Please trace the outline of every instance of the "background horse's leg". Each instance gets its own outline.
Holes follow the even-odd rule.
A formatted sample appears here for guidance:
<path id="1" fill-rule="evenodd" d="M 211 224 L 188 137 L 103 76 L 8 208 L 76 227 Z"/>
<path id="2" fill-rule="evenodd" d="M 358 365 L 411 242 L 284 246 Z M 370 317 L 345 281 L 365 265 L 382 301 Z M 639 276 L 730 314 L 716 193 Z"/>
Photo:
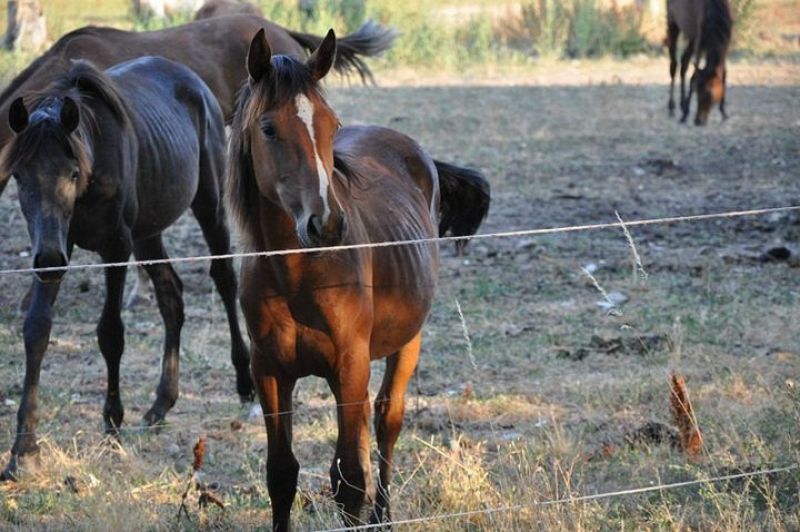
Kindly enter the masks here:
<path id="1" fill-rule="evenodd" d="M 727 77 L 727 68 L 723 66 L 722 78 L 723 90 L 722 97 L 720 101 L 719 107 L 723 120 L 727 120 L 728 116 L 725 110 L 725 99 L 727 91 L 726 79 Z"/>
<path id="2" fill-rule="evenodd" d="M 180 279 L 170 263 L 163 263 L 145 266 L 154 286 L 158 305 L 165 327 L 165 337 L 161 376 L 157 391 L 157 396 L 153 405 L 144 417 L 145 424 L 152 425 L 161 422 L 177 400 L 179 392 L 179 355 L 180 335 L 184 320 L 184 306 L 182 296 L 183 285 Z M 168 257 L 160 234 L 135 244 L 135 254 L 137 259 L 142 260 L 164 259 Z"/>
<path id="3" fill-rule="evenodd" d="M 369 523 L 375 524 L 391 521 L 390 506 L 390 487 L 392 475 L 393 449 L 402 428 L 404 415 L 405 395 L 408 383 L 413 374 L 418 362 L 421 345 L 421 332 L 397 353 L 387 358 L 385 372 L 381 388 L 375 400 L 375 417 L 374 421 L 380 457 L 379 474 L 379 482 L 376 495 L 376 500 Z"/>
<path id="4" fill-rule="evenodd" d="M 374 500 L 374 484 L 371 476 L 370 463 L 369 434 L 368 430 L 370 413 L 368 386 L 370 373 L 368 348 L 366 344 L 362 349 L 354 348 L 351 352 L 340 355 L 339 364 L 340 369 L 338 374 L 327 379 L 337 401 L 338 436 L 335 456 L 330 470 L 331 484 L 335 499 L 342 509 L 345 526 L 355 526 L 363 523 L 360 519 L 360 513 L 365 499 Z"/>
<path id="5" fill-rule="evenodd" d="M 231 357 L 236 373 L 236 388 L 242 402 L 253 401 L 254 389 L 250 373 L 249 354 L 242 337 L 237 311 L 237 282 L 232 259 L 219 259 L 211 262 L 210 274 L 221 297 L 225 308 L 230 331 L 231 343 Z M 201 165 L 201 180 L 197 195 L 192 205 L 192 210 L 201 227 L 205 239 L 212 255 L 227 254 L 231 252 L 229 230 L 226 223 L 225 212 L 216 179 L 212 174 L 205 175 Z"/>
<path id="6" fill-rule="evenodd" d="M 691 81 L 688 96 L 686 95 L 685 86 L 685 77 L 695 46 L 695 40 L 690 40 L 681 57 L 680 75 L 681 79 L 681 108 L 682 112 L 681 123 L 685 122 L 689 113 L 690 107 L 690 101 L 692 92 Z"/>
<path id="7" fill-rule="evenodd" d="M 14 480 L 16 477 L 20 460 L 27 456 L 35 455 L 39 451 L 35 431 L 38 424 L 38 394 L 41 366 L 49 341 L 52 324 L 52 306 L 59 290 L 60 282 L 43 283 L 37 279 L 33 283 L 31 303 L 25 320 L 23 332 L 26 357 L 25 375 L 22 398 L 17 417 L 17 433 L 11 453 L 9 464 L 0 476 L 0 481 Z"/>
<path id="8" fill-rule="evenodd" d="M 290 512 L 296 494 L 299 465 L 292 451 L 292 394 L 296 380 L 278 376 L 274 368 L 269 369 L 260 352 L 253 346 L 252 362 L 253 372 L 257 390 L 262 407 L 268 440 L 267 463 L 267 484 L 273 511 L 273 530 L 286 531 L 290 529 Z"/>
<path id="9" fill-rule="evenodd" d="M 122 307 L 124 292 L 124 286 L 127 267 L 118 267 L 105 269 L 106 293 L 105 302 L 97 328 L 98 345 L 107 365 L 107 393 L 103 411 L 103 416 L 107 433 L 117 435 L 123 420 L 124 412 L 119 390 L 119 372 L 121 356 L 124 350 L 124 326 L 120 315 Z M 104 262 L 124 262 L 129 258 L 131 251 L 130 234 L 120 247 L 112 252 L 105 252 L 100 255 Z"/>
<path id="10" fill-rule="evenodd" d="M 672 20 L 668 20 L 667 41 L 670 59 L 670 75 L 671 79 L 670 86 L 670 94 L 668 104 L 669 115 L 670 117 L 674 116 L 675 105 L 674 98 L 675 77 L 677 69 L 677 45 L 679 33 L 679 27 Z"/>

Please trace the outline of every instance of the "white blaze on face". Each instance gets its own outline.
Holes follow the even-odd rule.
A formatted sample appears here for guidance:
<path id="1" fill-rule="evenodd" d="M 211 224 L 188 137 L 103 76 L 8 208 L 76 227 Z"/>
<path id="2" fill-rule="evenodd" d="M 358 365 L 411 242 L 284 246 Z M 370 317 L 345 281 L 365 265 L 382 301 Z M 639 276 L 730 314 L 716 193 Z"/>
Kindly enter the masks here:
<path id="1" fill-rule="evenodd" d="M 321 159 L 318 151 L 313 121 L 313 106 L 308 97 L 303 94 L 298 94 L 295 99 L 298 116 L 306 126 L 309 134 L 314 152 L 320 187 L 319 193 L 322 200 L 324 209 L 322 224 L 326 224 L 330 213 L 328 198 L 329 178 Z"/>

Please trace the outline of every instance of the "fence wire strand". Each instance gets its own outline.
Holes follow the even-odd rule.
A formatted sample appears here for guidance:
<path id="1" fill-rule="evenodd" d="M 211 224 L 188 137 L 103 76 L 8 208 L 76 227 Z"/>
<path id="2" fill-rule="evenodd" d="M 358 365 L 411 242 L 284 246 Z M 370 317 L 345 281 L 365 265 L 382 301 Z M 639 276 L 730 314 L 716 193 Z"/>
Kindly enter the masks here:
<path id="1" fill-rule="evenodd" d="M 437 521 L 462 518 L 481 515 L 489 515 L 556 505 L 587 502 L 629 495 L 668 490 L 696 485 L 716 483 L 744 478 L 748 478 L 788 472 L 800 469 L 800 464 L 793 464 L 788 466 L 719 476 L 706 479 L 700 479 L 626 489 L 602 493 L 538 501 L 522 504 L 450 513 L 391 521 L 390 523 L 357 525 L 353 527 L 346 527 L 319 529 L 315 532 L 340 532 L 382 529 L 388 525 L 394 526 L 420 524 Z"/>
<path id="2" fill-rule="evenodd" d="M 16 268 L 0 270 L 0 275 L 31 273 L 62 272 L 73 270 L 81 270 L 183 263 L 213 260 L 258 257 L 264 258 L 297 254 L 315 254 L 350 250 L 369 249 L 410 245 L 439 243 L 498 238 L 508 238 L 528 236 L 537 236 L 615 228 L 625 228 L 662 224 L 762 215 L 800 210 L 800 205 L 689 215 L 601 223 L 506 231 L 479 234 L 470 236 L 448 236 L 343 245 L 262 251 L 241 252 L 215 255 L 206 255 L 179 257 L 150 260 L 142 260 L 102 263 L 79 264 L 56 267 L 36 268 Z"/>

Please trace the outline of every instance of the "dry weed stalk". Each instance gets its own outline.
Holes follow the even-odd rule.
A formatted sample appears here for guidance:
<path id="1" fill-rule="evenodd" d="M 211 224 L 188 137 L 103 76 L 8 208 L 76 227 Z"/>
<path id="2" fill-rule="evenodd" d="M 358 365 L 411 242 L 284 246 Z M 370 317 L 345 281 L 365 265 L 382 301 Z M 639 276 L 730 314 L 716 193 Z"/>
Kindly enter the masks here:
<path id="1" fill-rule="evenodd" d="M 685 379 L 681 376 L 671 373 L 670 387 L 671 391 L 670 398 L 670 408 L 674 423 L 678 429 L 678 440 L 681 450 L 690 457 L 694 458 L 699 456 L 703 445 L 703 438 L 696 420 L 685 383 Z"/>
<path id="2" fill-rule="evenodd" d="M 632 264 L 632 274 L 634 282 L 637 282 L 640 277 L 643 281 L 647 281 L 648 275 L 643 266 L 642 260 L 631 234 L 627 226 L 621 217 L 618 211 L 614 212 L 620 224 L 632 254 L 633 259 Z"/>
<path id="3" fill-rule="evenodd" d="M 215 494 L 209 491 L 205 484 L 197 480 L 197 475 L 204 465 L 206 450 L 206 437 L 201 435 L 193 448 L 193 459 L 192 468 L 188 477 L 185 489 L 182 495 L 181 502 L 178 512 L 177 519 L 180 524 L 181 513 L 186 515 L 187 520 L 191 521 L 186 504 L 186 500 L 193 483 L 199 493 L 198 506 L 202 509 L 206 509 L 210 502 L 225 511 L 225 507 L 224 502 Z"/>

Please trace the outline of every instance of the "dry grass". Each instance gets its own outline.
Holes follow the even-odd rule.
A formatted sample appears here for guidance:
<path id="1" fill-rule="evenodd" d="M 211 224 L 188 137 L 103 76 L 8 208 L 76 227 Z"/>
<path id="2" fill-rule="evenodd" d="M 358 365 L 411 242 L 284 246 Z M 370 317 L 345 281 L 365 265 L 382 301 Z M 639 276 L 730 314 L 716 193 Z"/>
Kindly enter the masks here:
<path id="1" fill-rule="evenodd" d="M 798 462 L 800 306 L 796 262 L 763 263 L 754 258 L 770 244 L 800 245 L 800 216 L 787 215 L 738 220 L 615 230 L 532 239 L 473 242 L 464 258 L 445 252 L 439 297 L 427 325 L 420 369 L 411 386 L 406 427 L 398 444 L 394 517 L 412 519 L 725 474 Z M 458 74 L 380 69 L 381 88 L 332 85 L 329 96 L 345 123 L 378 123 L 410 133 L 439 158 L 482 168 L 492 179 L 494 203 L 484 231 L 574 224 L 650 217 L 786 204 L 800 196 L 800 108 L 800 67 L 795 62 L 734 62 L 730 68 L 730 120 L 698 130 L 666 119 L 667 60 L 632 60 L 475 68 Z M 57 303 L 53 337 L 42 377 L 41 466 L 17 484 L 0 486 L 0 529 L 173 530 L 198 436 L 206 434 L 207 447 L 201 481 L 217 486 L 228 508 L 199 510 L 192 491 L 182 528 L 253 529 L 271 520 L 264 480 L 265 440 L 263 425 L 237 404 L 228 355 L 224 312 L 201 263 L 176 267 L 186 286 L 187 316 L 181 356 L 181 397 L 162 430 L 126 430 L 120 447 L 100 436 L 105 370 L 93 335 L 104 284 L 95 272 L 68 274 Z M 526 508 L 412 525 L 413 530 L 644 529 L 797 529 L 800 525 L 797 473 L 595 501 Z M 296 396 L 295 447 L 302 466 L 301 489 L 293 514 L 299 530 L 339 526 L 326 477 L 337 427 L 330 393 L 320 379 L 302 381 Z M 146 304 L 126 313 L 127 347 L 122 366 L 122 391 L 128 425 L 136 425 L 151 402 L 158 375 L 162 335 L 157 308 Z M 3 402 L 19 400 L 24 358 L 17 307 L 28 279 L 4 275 L 0 280 L 0 448 L 4 462 L 13 437 L 16 408 Z M 690 385 L 692 404 L 704 437 L 703 461 L 690 462 L 666 440 L 625 438 L 649 423 L 671 425 L 669 372 L 680 371 Z M 0 199 L 0 267 L 27 266 L 29 244 L 13 184 Z M 205 253 L 197 224 L 187 216 L 169 231 L 167 247 L 173 256 Z M 592 261 L 598 286 L 626 294 L 622 316 L 609 316 L 595 305 L 601 297 L 579 270 Z M 632 242 L 648 274 L 646 283 L 631 277 Z M 96 261 L 93 255 L 77 251 L 75 262 Z M 373 391 L 380 381 L 382 365 L 374 366 Z"/>

